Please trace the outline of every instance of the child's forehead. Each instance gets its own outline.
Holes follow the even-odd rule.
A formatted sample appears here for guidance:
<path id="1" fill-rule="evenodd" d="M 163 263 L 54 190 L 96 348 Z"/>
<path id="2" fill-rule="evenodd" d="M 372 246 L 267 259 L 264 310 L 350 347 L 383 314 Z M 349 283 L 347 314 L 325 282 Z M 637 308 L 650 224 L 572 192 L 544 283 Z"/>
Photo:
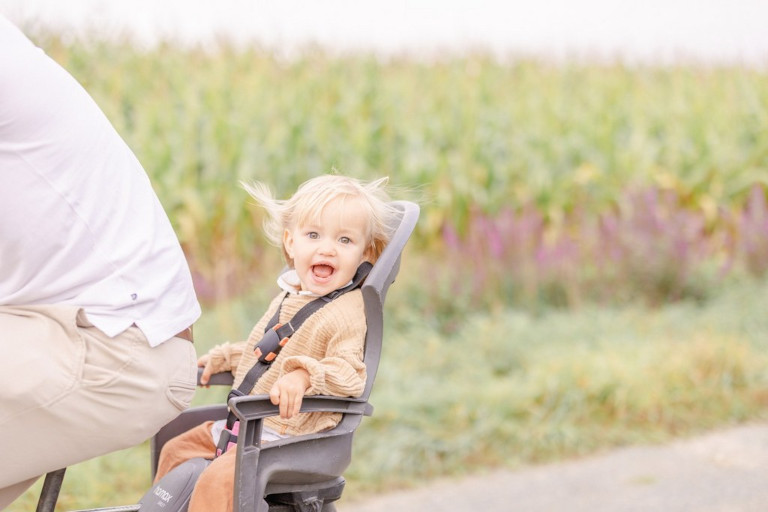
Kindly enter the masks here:
<path id="1" fill-rule="evenodd" d="M 364 225 L 367 229 L 369 214 L 362 199 L 355 196 L 342 196 L 331 199 L 324 203 L 319 203 L 311 205 L 307 205 L 303 208 L 297 209 L 293 220 L 297 226 L 320 225 L 327 223 L 338 223 L 352 227 L 357 224 Z"/>

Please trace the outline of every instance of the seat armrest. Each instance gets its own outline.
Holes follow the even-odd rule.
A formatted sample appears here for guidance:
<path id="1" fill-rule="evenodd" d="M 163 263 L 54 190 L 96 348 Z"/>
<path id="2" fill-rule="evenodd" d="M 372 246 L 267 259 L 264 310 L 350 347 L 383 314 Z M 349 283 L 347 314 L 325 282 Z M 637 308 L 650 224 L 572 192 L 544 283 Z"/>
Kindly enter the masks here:
<path id="1" fill-rule="evenodd" d="M 207 385 L 223 385 L 232 386 L 234 379 L 233 375 L 229 372 L 223 372 L 217 373 L 211 375 L 210 379 Z M 202 386 L 200 379 L 202 375 L 203 368 L 198 368 L 197 385 Z"/>
<path id="2" fill-rule="evenodd" d="M 371 416 L 373 412 L 373 406 L 362 399 L 321 395 L 312 395 L 303 397 L 300 412 L 333 412 L 347 414 L 355 414 Z M 279 414 L 279 407 L 271 403 L 268 395 L 249 395 L 240 397 L 234 397 L 227 402 L 231 411 L 242 421 L 249 421 L 261 419 Z"/>

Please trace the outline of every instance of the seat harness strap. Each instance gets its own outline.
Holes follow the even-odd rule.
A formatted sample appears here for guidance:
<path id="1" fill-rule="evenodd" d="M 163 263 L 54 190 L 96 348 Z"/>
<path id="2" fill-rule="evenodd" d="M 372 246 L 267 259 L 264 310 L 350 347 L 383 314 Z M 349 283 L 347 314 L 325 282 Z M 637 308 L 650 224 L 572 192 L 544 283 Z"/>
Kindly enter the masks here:
<path id="1" fill-rule="evenodd" d="M 231 398 L 250 394 L 259 378 L 267 371 L 281 350 L 288 342 L 291 337 L 311 315 L 330 302 L 347 292 L 360 287 L 372 268 L 372 264 L 364 261 L 358 268 L 351 283 L 346 286 L 314 300 L 304 306 L 285 324 L 279 324 L 279 318 L 282 302 L 273 316 L 267 324 L 263 337 L 253 350 L 258 359 L 253 367 L 247 372 L 240 385 L 230 391 L 227 401 Z M 216 456 L 220 455 L 236 444 L 239 425 L 235 415 L 230 411 L 227 417 L 226 427 L 222 432 L 216 451 Z M 282 300 L 289 295 L 287 291 Z"/>

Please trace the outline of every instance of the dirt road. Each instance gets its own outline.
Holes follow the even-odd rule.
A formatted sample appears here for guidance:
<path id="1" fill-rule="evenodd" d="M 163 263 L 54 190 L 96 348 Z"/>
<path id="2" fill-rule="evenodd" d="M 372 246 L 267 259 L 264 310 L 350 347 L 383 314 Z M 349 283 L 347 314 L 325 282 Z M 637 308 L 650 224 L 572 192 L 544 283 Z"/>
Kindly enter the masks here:
<path id="1" fill-rule="evenodd" d="M 699 437 L 659 446 L 632 447 L 584 459 L 514 471 L 500 471 L 456 481 L 441 481 L 421 489 L 371 497 L 363 501 L 339 503 L 338 512 L 411 512 L 440 511 L 463 512 L 710 512 L 768 512 L 768 424 L 752 424 L 715 432 Z"/>

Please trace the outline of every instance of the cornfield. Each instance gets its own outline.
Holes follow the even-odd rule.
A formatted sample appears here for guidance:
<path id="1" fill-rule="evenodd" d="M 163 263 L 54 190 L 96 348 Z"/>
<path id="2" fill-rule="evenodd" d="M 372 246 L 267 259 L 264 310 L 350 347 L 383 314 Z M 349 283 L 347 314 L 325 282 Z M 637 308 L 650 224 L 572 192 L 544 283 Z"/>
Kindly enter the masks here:
<path id="1" fill-rule="evenodd" d="M 480 54 L 427 61 L 354 55 L 332 57 L 315 48 L 288 60 L 264 50 L 223 45 L 215 50 L 187 49 L 166 45 L 144 50 L 111 41 L 79 44 L 48 35 L 41 44 L 89 90 L 144 164 L 178 232 L 193 269 L 201 298 L 215 301 L 237 295 L 277 258 L 266 246 L 260 230 L 261 214 L 248 200 L 238 181 L 263 180 L 285 198 L 308 177 L 335 171 L 366 179 L 389 175 L 400 196 L 421 202 L 423 214 L 411 247 L 434 275 L 430 301 L 440 301 L 440 294 L 461 292 L 473 304 L 477 297 L 468 280 L 481 284 L 484 304 L 499 301 L 574 305 L 587 300 L 618 300 L 639 295 L 655 303 L 704 293 L 691 284 L 714 282 L 735 269 L 762 276 L 768 267 L 768 214 L 764 205 L 768 178 L 768 88 L 765 71 L 722 67 L 700 68 L 550 63 L 521 60 L 502 62 Z M 655 269 L 641 270 L 651 253 Z"/>

